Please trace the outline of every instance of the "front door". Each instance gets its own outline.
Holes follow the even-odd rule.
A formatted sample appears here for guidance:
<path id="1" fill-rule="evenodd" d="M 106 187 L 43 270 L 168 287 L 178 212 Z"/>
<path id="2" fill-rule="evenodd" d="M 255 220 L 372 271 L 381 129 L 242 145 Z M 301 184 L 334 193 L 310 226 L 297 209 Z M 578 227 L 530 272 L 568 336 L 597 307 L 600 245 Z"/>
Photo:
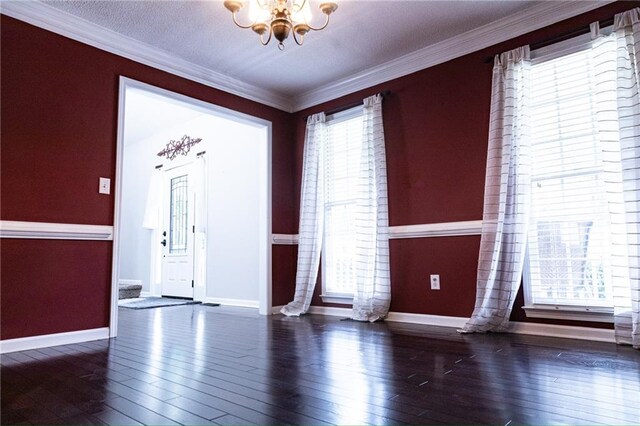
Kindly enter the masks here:
<path id="1" fill-rule="evenodd" d="M 193 298 L 194 262 L 194 201 L 193 182 L 189 180 L 193 177 L 190 171 L 190 165 L 184 165 L 165 171 L 164 188 L 164 201 L 165 199 L 162 242 L 163 248 L 162 273 L 162 296 Z"/>

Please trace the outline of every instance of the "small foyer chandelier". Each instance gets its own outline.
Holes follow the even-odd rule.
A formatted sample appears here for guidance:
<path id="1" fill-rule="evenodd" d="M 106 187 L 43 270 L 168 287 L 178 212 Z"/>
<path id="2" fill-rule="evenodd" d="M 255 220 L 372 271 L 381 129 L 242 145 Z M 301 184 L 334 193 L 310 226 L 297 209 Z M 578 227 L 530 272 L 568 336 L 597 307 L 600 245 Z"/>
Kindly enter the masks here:
<path id="1" fill-rule="evenodd" d="M 247 2 L 238 0 L 226 0 L 223 5 L 232 13 L 234 23 L 239 27 L 245 29 L 250 28 L 259 35 L 262 44 L 267 46 L 273 35 L 278 41 L 279 50 L 284 50 L 284 42 L 292 32 L 295 42 L 299 45 L 303 45 L 304 37 L 310 30 L 319 31 L 325 28 L 329 22 L 329 17 L 337 8 L 337 4 L 332 2 L 324 2 L 319 5 L 319 9 L 326 17 L 324 24 L 316 28 L 309 24 L 312 18 L 309 0 L 248 0 L 250 24 L 244 25 L 240 24 L 237 19 L 237 14 Z"/>

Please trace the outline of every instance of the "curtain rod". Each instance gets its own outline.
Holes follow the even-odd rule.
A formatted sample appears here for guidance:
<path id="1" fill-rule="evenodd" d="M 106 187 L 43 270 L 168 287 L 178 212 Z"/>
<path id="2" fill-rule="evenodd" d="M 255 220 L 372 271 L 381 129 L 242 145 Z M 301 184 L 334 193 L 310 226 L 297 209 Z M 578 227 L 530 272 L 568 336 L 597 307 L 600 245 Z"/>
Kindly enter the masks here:
<path id="1" fill-rule="evenodd" d="M 356 102 L 338 107 L 337 107 L 324 112 L 326 116 L 338 113 L 358 106 L 363 105 L 363 101 L 359 101 L 361 102 Z M 379 93 L 381 94 L 383 98 L 389 96 L 392 92 L 388 90 L 384 91 Z M 312 115 L 308 115 L 302 118 L 306 123 L 306 120 Z"/>
<path id="2" fill-rule="evenodd" d="M 585 34 L 590 33 L 590 26 L 586 26 L 571 30 L 549 38 L 540 41 L 536 43 L 530 43 L 530 49 L 532 51 L 538 49 L 560 42 Z M 599 21 L 600 27 L 603 28 L 613 25 L 614 21 L 614 18 L 610 18 L 608 19 Z M 484 63 L 493 63 L 495 55 L 494 56 L 485 58 Z"/>

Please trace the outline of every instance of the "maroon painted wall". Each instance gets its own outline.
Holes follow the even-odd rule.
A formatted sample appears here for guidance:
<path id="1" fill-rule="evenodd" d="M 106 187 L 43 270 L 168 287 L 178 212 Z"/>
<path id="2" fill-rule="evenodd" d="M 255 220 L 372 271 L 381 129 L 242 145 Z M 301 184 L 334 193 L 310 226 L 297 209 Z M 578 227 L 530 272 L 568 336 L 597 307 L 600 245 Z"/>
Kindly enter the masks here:
<path id="1" fill-rule="evenodd" d="M 97 195 L 97 177 L 114 177 L 117 122 L 118 77 L 122 75 L 211 103 L 269 120 L 273 122 L 273 233 L 296 233 L 304 133 L 303 116 L 352 102 L 379 91 L 392 90 L 384 105 L 387 146 L 391 226 L 481 219 L 490 94 L 491 66 L 484 63 L 485 57 L 573 29 L 633 7 L 636 2 L 619 2 L 493 47 L 311 108 L 293 115 L 130 61 L 5 16 L 1 16 L 1 98 L 0 219 L 10 220 L 113 225 L 113 197 Z M 1 240 L 0 253 L 0 338 L 4 339 L 108 326 L 111 246 L 109 242 L 20 240 Z M 459 316 L 469 316 L 473 307 L 479 237 L 462 237 L 395 240 L 391 242 L 393 311 Z M 276 306 L 288 302 L 293 297 L 297 247 L 273 246 L 273 301 Z M 427 289 L 428 274 L 440 273 L 443 287 L 438 293 Z M 516 308 L 513 318 L 523 319 L 522 312 Z M 314 304 L 322 304 L 316 296 Z"/>
<path id="2" fill-rule="evenodd" d="M 111 276 L 111 259 L 112 243 L 103 241 L 29 240 L 3 239 L 0 254 L 0 262 L 2 266 L 2 339 L 6 339 L 104 327 L 109 324 Z"/>
<path id="3" fill-rule="evenodd" d="M 158 70 L 57 35 L 3 15 L 1 19 L 1 104 L 0 219 L 5 220 L 113 225 L 114 197 L 97 194 L 98 176 L 114 178 L 117 125 L 119 75 L 124 76 L 221 106 L 268 120 L 273 123 L 273 233 L 295 233 L 297 226 L 293 217 L 293 115 Z M 6 339 L 108 326 L 110 284 L 111 242 L 20 240 L 2 240 L 0 250 L 1 273 L 0 300 L 1 339 Z M 294 280 L 295 268 L 285 267 L 295 261 L 295 251 L 275 249 L 274 299 L 280 300 L 279 283 L 284 282 L 287 289 Z"/>
<path id="4" fill-rule="evenodd" d="M 383 106 L 388 174 L 390 226 L 473 220 L 482 219 L 484 182 L 490 102 L 492 65 L 484 62 L 487 57 L 527 44 L 547 39 L 587 25 L 592 21 L 610 18 L 616 13 L 637 6 L 637 2 L 618 2 L 503 43 L 299 112 L 296 118 L 296 196 L 295 207 L 299 205 L 300 182 L 304 133 L 304 116 L 354 103 L 374 93 L 388 90 L 392 93 L 385 98 Z M 391 255 L 392 311 L 466 317 L 472 313 L 475 299 L 476 273 L 480 236 L 391 240 Z M 528 321 L 521 308 L 524 299 L 520 293 L 511 319 Z M 441 275 L 441 291 L 431 291 L 428 284 L 429 273 Z M 608 324 L 563 322 L 569 324 L 602 327 L 612 327 Z M 322 305 L 317 284 L 313 305 Z M 293 296 L 293 286 L 288 293 Z M 534 320 L 538 322 L 557 322 Z"/>

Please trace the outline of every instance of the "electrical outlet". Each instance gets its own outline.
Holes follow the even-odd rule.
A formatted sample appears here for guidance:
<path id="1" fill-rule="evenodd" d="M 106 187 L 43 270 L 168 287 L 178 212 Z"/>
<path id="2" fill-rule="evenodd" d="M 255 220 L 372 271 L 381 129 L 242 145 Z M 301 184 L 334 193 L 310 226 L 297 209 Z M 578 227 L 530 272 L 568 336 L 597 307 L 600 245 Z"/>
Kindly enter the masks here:
<path id="1" fill-rule="evenodd" d="M 434 290 L 440 290 L 440 276 L 437 274 L 434 274 L 430 275 L 430 281 L 431 289 Z"/>
<path id="2" fill-rule="evenodd" d="M 110 194 L 110 179 L 101 177 L 99 179 L 99 193 L 102 194 Z"/>

